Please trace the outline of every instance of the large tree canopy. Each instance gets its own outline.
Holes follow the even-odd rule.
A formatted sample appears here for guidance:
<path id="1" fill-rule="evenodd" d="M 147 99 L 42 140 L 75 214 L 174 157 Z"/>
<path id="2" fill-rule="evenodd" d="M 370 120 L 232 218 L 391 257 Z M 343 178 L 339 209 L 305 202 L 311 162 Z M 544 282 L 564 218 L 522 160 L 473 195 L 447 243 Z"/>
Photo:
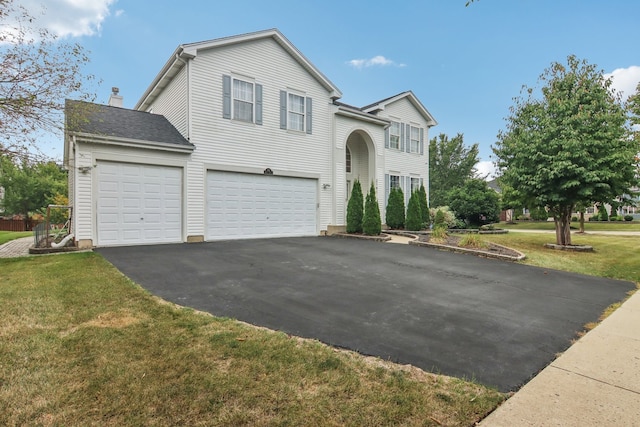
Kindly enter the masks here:
<path id="1" fill-rule="evenodd" d="M 629 138 L 626 113 L 618 97 L 611 88 L 611 79 L 604 80 L 603 73 L 594 66 L 573 56 L 568 56 L 567 64 L 553 63 L 540 77 L 541 97 L 537 98 L 539 91 L 525 86 L 523 96 L 517 98 L 508 118 L 506 130 L 499 133 L 497 144 L 493 149 L 501 175 L 501 181 L 511 189 L 510 198 L 519 200 L 524 206 L 546 206 L 556 222 L 556 242 L 561 245 L 571 245 L 570 216 L 577 203 L 587 205 L 597 202 L 607 202 L 628 193 L 636 181 L 634 159 L 639 150 L 638 142 Z"/>
<path id="2" fill-rule="evenodd" d="M 93 75 L 84 76 L 82 70 L 89 60 L 87 53 L 79 44 L 64 43 L 58 40 L 57 36 L 48 30 L 37 27 L 37 20 L 22 6 L 14 6 L 14 0 L 0 1 L 0 96 L 0 154 L 20 152 L 28 148 L 38 148 L 35 144 L 36 138 L 43 133 L 54 132 L 62 129 L 64 100 L 70 96 L 80 99 L 89 100 L 93 98 L 85 89 L 93 79 Z"/>
<path id="3" fill-rule="evenodd" d="M 442 134 L 430 140 L 429 147 L 429 198 L 430 206 L 436 207 L 449 205 L 449 201 L 447 195 L 451 189 L 461 187 L 467 179 L 474 177 L 475 172 L 474 168 L 478 161 L 479 150 L 478 149 L 478 143 L 466 148 L 464 144 L 463 135 L 459 133 L 454 137 L 450 139 L 447 135 Z"/>

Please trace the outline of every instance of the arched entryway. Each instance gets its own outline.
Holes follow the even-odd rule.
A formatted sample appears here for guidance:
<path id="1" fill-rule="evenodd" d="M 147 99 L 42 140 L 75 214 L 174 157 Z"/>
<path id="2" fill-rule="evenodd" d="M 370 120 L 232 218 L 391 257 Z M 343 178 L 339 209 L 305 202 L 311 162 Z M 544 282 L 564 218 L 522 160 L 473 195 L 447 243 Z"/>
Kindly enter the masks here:
<path id="1" fill-rule="evenodd" d="M 349 199 L 354 181 L 358 179 L 361 185 L 363 193 L 367 194 L 372 181 L 375 180 L 375 149 L 371 137 L 365 132 L 361 130 L 355 130 L 348 136 L 345 148 L 345 165 L 346 187 L 346 198 Z"/>

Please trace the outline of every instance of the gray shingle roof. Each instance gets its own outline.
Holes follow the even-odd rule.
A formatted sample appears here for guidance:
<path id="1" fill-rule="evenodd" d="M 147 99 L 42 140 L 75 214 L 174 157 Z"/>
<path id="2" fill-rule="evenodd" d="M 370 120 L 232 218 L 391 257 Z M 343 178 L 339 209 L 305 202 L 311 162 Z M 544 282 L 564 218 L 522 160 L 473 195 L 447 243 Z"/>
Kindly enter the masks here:
<path id="1" fill-rule="evenodd" d="M 105 105 L 67 99 L 65 103 L 65 111 L 67 130 L 73 132 L 152 142 L 157 143 L 172 144 L 185 147 L 194 147 L 164 116 L 150 113 Z"/>

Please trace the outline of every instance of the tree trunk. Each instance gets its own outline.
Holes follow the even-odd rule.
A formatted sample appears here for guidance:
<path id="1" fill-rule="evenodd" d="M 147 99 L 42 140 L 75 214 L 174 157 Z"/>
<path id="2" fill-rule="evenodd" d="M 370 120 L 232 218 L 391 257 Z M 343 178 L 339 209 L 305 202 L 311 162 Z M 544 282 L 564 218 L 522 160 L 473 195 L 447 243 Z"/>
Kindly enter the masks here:
<path id="1" fill-rule="evenodd" d="M 584 210 L 580 211 L 580 218 L 579 225 L 580 223 L 579 233 L 584 233 Z"/>
<path id="2" fill-rule="evenodd" d="M 571 245 L 571 235 L 570 230 L 572 206 L 563 206 L 554 214 L 554 218 L 556 233 L 556 244 L 564 246 Z"/>

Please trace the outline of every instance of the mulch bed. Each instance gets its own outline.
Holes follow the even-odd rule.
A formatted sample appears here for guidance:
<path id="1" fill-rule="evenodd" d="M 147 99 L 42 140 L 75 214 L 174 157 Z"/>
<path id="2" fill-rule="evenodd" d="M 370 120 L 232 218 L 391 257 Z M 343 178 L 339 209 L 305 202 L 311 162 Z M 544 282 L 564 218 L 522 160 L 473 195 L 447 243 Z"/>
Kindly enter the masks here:
<path id="1" fill-rule="evenodd" d="M 500 258 L 524 259 L 524 255 L 517 251 L 507 247 L 489 242 L 485 242 L 487 247 L 478 248 L 472 247 L 464 247 L 459 245 L 462 236 L 449 235 L 444 242 L 440 240 L 430 241 L 430 235 L 419 235 L 418 242 L 428 243 L 440 246 L 445 249 L 449 248 L 453 250 L 459 250 L 465 252 L 472 252 L 478 255 L 484 255 Z"/>

